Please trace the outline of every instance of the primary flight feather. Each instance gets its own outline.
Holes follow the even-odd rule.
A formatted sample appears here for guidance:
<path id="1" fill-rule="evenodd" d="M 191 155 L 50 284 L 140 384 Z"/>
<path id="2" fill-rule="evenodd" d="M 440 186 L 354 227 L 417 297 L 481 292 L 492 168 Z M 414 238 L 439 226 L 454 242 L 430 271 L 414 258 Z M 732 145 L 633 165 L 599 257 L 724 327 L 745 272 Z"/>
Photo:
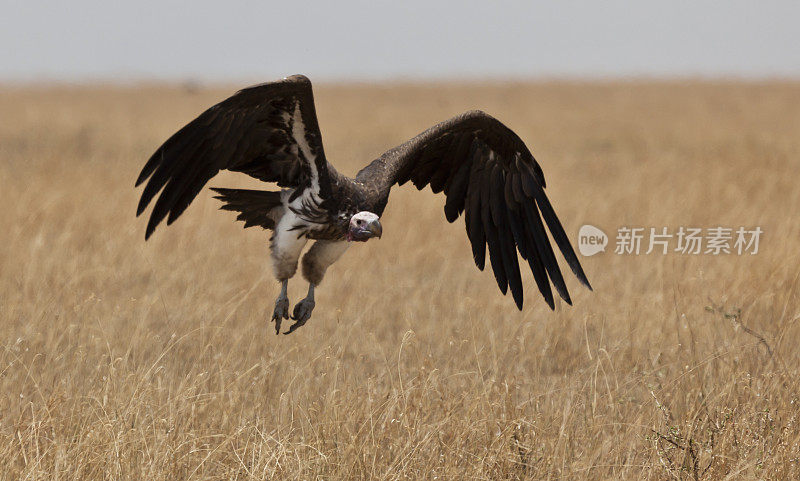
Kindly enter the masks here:
<path id="1" fill-rule="evenodd" d="M 497 284 L 504 295 L 509 288 L 519 310 L 523 306 L 523 291 L 518 255 L 528 263 L 538 288 L 551 310 L 554 306 L 551 282 L 560 296 L 571 305 L 567 288 L 545 229 L 545 225 L 576 277 L 586 286 L 592 289 L 544 190 L 544 173 L 522 140 L 502 123 L 482 111 L 469 111 L 438 124 L 378 157 L 351 179 L 337 172 L 325 157 L 309 79 L 299 74 L 280 81 L 248 87 L 210 108 L 170 137 L 147 161 L 135 184 L 146 183 L 136 212 L 139 216 L 158 194 L 145 233 L 146 240 L 166 217 L 169 225 L 181 215 L 206 183 L 221 170 L 239 171 L 265 182 L 277 183 L 281 191 L 212 188 L 223 203 L 222 209 L 236 211 L 246 227 L 257 225 L 273 231 L 270 247 L 275 275 L 282 285 L 272 316 L 278 334 L 283 319 L 289 319 L 288 280 L 295 275 L 302 250 L 309 239 L 316 241 L 302 258 L 302 275 L 309 283 L 308 296 L 294 306 L 289 334 L 307 322 L 314 307 L 314 289 L 322 280 L 327 268 L 336 261 L 353 241 L 364 241 L 383 235 L 380 220 L 392 187 L 410 181 L 420 190 L 429 185 L 434 193 L 445 192 L 445 218 L 453 223 L 463 212 L 476 266 L 484 270 L 487 250 Z"/>

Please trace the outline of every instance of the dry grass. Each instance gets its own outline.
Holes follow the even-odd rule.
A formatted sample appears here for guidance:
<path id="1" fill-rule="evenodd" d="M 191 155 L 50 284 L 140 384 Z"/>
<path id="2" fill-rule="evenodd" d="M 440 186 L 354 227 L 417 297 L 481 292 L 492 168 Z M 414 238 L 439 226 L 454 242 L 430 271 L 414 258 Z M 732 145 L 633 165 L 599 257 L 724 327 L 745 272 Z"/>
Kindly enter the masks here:
<path id="1" fill-rule="evenodd" d="M 0 242 L 0 480 L 188 479 L 783 479 L 800 477 L 798 225 L 800 150 L 800 83 L 634 83 L 479 86 L 319 87 L 318 108 L 329 159 L 350 175 L 366 161 L 435 122 L 469 108 L 483 108 L 511 125 L 531 146 L 548 176 L 550 197 L 572 236 L 584 222 L 615 232 L 617 226 L 761 226 L 765 231 L 758 256 L 614 255 L 611 251 L 582 261 L 596 292 L 588 292 L 570 279 L 576 305 L 549 312 L 526 277 L 528 303 L 521 314 L 497 290 L 491 275 L 474 268 L 462 223 L 445 223 L 440 197 L 406 188 L 396 192 L 384 217 L 385 238 L 352 249 L 327 273 L 312 321 L 292 336 L 276 337 L 267 320 L 279 287 L 270 275 L 264 231 L 242 231 L 205 191 L 174 226 L 157 231 L 153 242 L 143 242 L 144 220 L 135 218 L 134 177 L 149 154 L 169 134 L 230 89 L 192 92 L 170 87 L 0 89 Z M 243 178 L 225 174 L 213 186 L 253 185 Z M 303 282 L 291 284 L 291 299 L 298 300 L 306 289 Z"/>

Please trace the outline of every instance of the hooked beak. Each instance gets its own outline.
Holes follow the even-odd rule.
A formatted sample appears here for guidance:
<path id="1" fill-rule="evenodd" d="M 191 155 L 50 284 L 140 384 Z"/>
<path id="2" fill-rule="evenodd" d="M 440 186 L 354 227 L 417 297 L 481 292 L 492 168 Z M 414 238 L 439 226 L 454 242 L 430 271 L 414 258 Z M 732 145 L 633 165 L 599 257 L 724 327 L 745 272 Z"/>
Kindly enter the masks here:
<path id="1" fill-rule="evenodd" d="M 382 234 L 382 227 L 379 220 L 375 219 L 367 224 L 366 229 L 371 235 L 371 237 L 376 237 L 381 238 Z"/>

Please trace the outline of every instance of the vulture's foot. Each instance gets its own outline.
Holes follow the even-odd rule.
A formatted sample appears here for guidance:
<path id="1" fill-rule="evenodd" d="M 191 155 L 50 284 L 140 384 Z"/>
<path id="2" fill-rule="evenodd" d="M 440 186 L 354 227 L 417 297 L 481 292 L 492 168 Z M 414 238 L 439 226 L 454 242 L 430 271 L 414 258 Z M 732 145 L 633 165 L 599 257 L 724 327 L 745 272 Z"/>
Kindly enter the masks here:
<path id="1" fill-rule="evenodd" d="M 313 299 L 306 298 L 296 304 L 293 310 L 292 318 L 295 322 L 285 334 L 289 334 L 293 332 L 298 328 L 306 323 L 311 316 L 311 314 L 315 306 L 315 303 Z"/>
<path id="2" fill-rule="evenodd" d="M 280 294 L 276 300 L 272 319 L 275 323 L 276 334 L 280 334 L 281 323 L 283 319 L 289 319 L 289 300 L 286 293 L 286 284 L 285 282 Z"/>
<path id="3" fill-rule="evenodd" d="M 289 299 L 283 295 L 276 300 L 273 314 L 272 319 L 275 323 L 276 334 L 279 334 L 281 325 L 282 319 L 289 319 Z"/>

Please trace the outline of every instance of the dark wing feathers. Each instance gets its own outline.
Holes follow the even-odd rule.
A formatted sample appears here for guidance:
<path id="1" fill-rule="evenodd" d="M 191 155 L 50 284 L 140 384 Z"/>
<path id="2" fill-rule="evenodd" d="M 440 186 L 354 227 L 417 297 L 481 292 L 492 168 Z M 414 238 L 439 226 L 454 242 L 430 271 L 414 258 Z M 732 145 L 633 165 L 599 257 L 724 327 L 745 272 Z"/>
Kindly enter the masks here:
<path id="1" fill-rule="evenodd" d="M 472 245 L 473 257 L 478 268 L 483 271 L 485 264 L 486 238 L 482 216 L 480 185 L 483 180 L 483 173 L 484 167 L 482 163 L 478 162 L 465 161 L 464 163 L 468 163 L 472 164 L 471 169 L 472 173 L 468 183 L 468 190 L 472 195 L 465 195 L 462 204 L 468 203 L 468 208 L 465 208 L 465 220 L 468 236 Z M 458 215 L 457 215 L 449 222 L 454 222 Z"/>
<path id="2" fill-rule="evenodd" d="M 541 168 L 523 142 L 516 134 L 494 118 L 480 111 L 471 111 L 437 125 L 405 143 L 387 152 L 360 172 L 356 179 L 384 193 L 395 184 L 402 185 L 410 180 L 419 190 L 429 185 L 434 192 L 444 192 L 447 197 L 444 209 L 447 220 L 453 223 L 462 212 L 476 265 L 484 270 L 487 247 L 492 269 L 499 288 L 504 294 L 510 289 L 517 306 L 521 309 L 523 304 L 523 287 L 517 253 L 527 261 L 539 290 L 549 306 L 555 308 L 551 284 L 567 303 L 572 302 L 545 228 L 545 223 L 555 243 L 580 281 L 591 289 L 587 279 L 561 225 L 544 191 L 545 181 Z"/>
<path id="3" fill-rule="evenodd" d="M 317 122 L 310 80 L 303 76 L 293 76 L 281 81 L 258 85 L 244 89 L 207 110 L 168 139 L 147 161 L 136 182 L 137 186 L 147 181 L 137 208 L 137 215 L 141 214 L 158 194 L 147 226 L 146 238 L 150 236 L 158 224 L 167 216 L 169 224 L 178 218 L 208 181 L 221 170 L 241 172 L 266 182 L 275 182 L 282 187 L 316 187 L 323 199 L 330 196 L 329 167 L 323 151 L 321 136 Z M 314 170 L 318 173 L 319 185 L 310 186 Z M 303 189 L 297 189 L 298 196 Z"/>
<path id="4" fill-rule="evenodd" d="M 219 194 L 215 198 L 223 201 L 222 210 L 226 210 L 240 212 L 236 219 L 245 222 L 244 227 L 259 226 L 270 229 L 274 229 L 275 225 L 275 218 L 271 215 L 271 210 L 281 206 L 281 193 L 279 192 L 240 189 L 212 188 L 210 189 Z"/>

